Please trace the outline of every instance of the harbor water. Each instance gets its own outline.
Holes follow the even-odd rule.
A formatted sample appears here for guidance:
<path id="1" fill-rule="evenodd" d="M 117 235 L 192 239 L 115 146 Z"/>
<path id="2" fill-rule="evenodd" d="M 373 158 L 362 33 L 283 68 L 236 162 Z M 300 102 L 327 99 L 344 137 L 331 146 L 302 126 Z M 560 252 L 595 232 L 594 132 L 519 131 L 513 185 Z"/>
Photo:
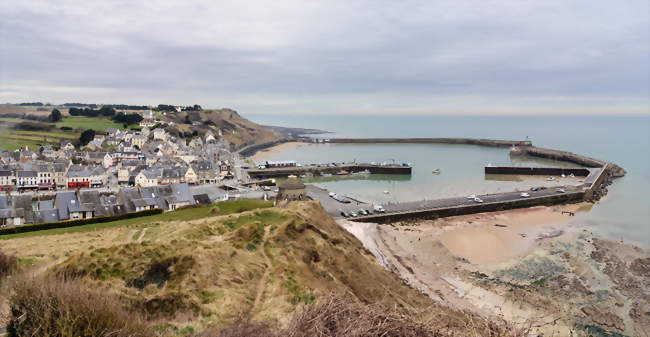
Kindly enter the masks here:
<path id="1" fill-rule="evenodd" d="M 325 130 L 332 133 L 313 136 L 318 138 L 425 137 L 465 137 L 522 140 L 528 138 L 537 146 L 569 151 L 616 163 L 628 171 L 626 176 L 615 181 L 606 197 L 588 211 L 575 218 L 574 222 L 614 239 L 650 246 L 650 203 L 647 198 L 650 187 L 650 116 L 624 117 L 594 116 L 417 116 L 280 116 L 254 115 L 246 117 L 260 124 Z M 319 144 L 289 147 L 284 150 L 270 152 L 263 156 L 271 160 L 294 160 L 300 163 L 323 163 L 355 160 L 359 162 L 413 163 L 412 176 L 384 175 L 361 175 L 305 178 L 305 182 L 310 182 L 342 194 L 376 203 L 385 203 L 447 197 L 471 194 L 494 193 L 549 184 L 544 177 L 529 178 L 514 176 L 485 176 L 483 168 L 487 165 L 554 166 L 571 166 L 571 164 L 527 157 L 509 157 L 508 149 L 465 145 L 429 144 Z M 440 174 L 432 174 L 433 169 L 440 169 Z M 577 183 L 566 178 L 563 183 Z"/>

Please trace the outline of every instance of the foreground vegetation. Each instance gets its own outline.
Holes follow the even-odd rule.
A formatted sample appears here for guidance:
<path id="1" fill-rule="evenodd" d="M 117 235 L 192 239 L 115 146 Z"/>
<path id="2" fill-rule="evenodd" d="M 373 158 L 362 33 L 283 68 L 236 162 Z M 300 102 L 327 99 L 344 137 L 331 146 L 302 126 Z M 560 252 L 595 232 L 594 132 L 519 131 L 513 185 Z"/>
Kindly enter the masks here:
<path id="1" fill-rule="evenodd" d="M 292 203 L 285 208 L 269 208 L 270 204 L 259 201 L 227 201 L 210 207 L 193 208 L 137 219 L 137 223 L 122 223 L 99 230 L 70 233 L 54 236 L 23 237 L 3 241 L 4 250 L 17 254 L 19 259 L 31 261 L 37 274 L 25 280 L 14 276 L 8 299 L 11 310 L 9 317 L 12 336 L 26 335 L 127 336 L 471 336 L 519 336 L 504 322 L 487 320 L 441 306 L 405 284 L 395 275 L 377 264 L 375 258 L 351 235 L 336 224 L 316 202 Z M 23 317 L 37 317 L 35 321 Z"/>

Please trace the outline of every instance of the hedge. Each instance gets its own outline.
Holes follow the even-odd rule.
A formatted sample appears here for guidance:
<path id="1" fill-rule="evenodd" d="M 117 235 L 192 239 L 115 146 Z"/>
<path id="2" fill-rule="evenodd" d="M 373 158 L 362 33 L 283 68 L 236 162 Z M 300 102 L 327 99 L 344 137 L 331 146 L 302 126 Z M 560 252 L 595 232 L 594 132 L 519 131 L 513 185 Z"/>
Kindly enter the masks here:
<path id="1" fill-rule="evenodd" d="M 121 214 L 110 216 L 102 216 L 90 218 L 80 219 L 34 224 L 15 226 L 0 228 L 0 236 L 11 234 L 15 234 L 48 229 L 64 228 L 84 225 L 89 224 L 109 222 L 118 220 L 134 218 L 164 213 L 162 209 L 151 209 L 142 211 Z"/>

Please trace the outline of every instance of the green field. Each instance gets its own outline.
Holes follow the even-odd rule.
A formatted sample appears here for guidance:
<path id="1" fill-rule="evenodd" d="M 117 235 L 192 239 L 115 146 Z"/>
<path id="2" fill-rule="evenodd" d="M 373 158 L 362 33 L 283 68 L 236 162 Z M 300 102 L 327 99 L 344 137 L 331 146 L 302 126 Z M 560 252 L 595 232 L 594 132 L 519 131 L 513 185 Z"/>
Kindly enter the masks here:
<path id="1" fill-rule="evenodd" d="M 79 232 L 84 232 L 140 223 L 144 224 L 159 221 L 188 221 L 213 216 L 217 216 L 231 214 L 261 208 L 266 208 L 270 207 L 274 204 L 269 201 L 246 199 L 238 200 L 220 202 L 209 206 L 182 209 L 178 210 L 150 216 L 127 219 L 95 224 L 91 224 L 71 227 L 51 229 L 16 234 L 12 234 L 0 236 L 0 240 L 46 235 L 52 235 Z M 218 208 L 217 212 L 212 210 Z"/>
<path id="2" fill-rule="evenodd" d="M 61 126 L 69 127 L 73 129 L 84 129 L 82 130 L 91 129 L 98 131 L 105 132 L 107 128 L 111 128 L 124 129 L 123 124 L 116 123 L 109 119 L 104 117 L 96 117 L 75 116 L 65 117 L 62 121 L 54 123 L 49 124 L 54 125 L 58 128 L 63 127 Z"/>
<path id="3" fill-rule="evenodd" d="M 58 145 L 59 142 L 63 140 L 72 140 L 78 138 L 78 133 L 67 131 L 54 132 L 46 131 L 32 131 L 16 130 L 10 129 L 10 126 L 3 126 L 0 130 L 0 149 L 5 150 L 14 150 L 26 145 L 32 150 L 36 150 L 44 144 Z"/>

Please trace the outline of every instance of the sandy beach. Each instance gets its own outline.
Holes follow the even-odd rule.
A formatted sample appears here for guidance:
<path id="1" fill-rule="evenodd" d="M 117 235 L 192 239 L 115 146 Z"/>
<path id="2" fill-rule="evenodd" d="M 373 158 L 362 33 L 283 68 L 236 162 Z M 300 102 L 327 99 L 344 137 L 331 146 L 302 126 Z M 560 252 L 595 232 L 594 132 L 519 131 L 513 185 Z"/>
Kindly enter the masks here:
<path id="1" fill-rule="evenodd" d="M 290 149 L 305 146 L 309 146 L 312 144 L 300 142 L 285 142 L 287 143 L 282 143 L 273 147 L 261 150 L 257 152 L 252 156 L 250 158 L 256 163 L 263 162 L 267 160 L 275 154 Z"/>
<path id="2" fill-rule="evenodd" d="M 588 203 L 538 207 L 498 212 L 388 224 L 357 223 L 344 219 L 337 221 L 362 242 L 384 267 L 398 274 L 407 283 L 432 298 L 454 308 L 471 311 L 484 315 L 498 315 L 509 321 L 524 324 L 532 319 L 539 326 L 536 331 L 545 335 L 569 336 L 575 316 L 583 320 L 587 312 L 592 321 L 624 330 L 632 335 L 648 326 L 648 322 L 643 315 L 635 315 L 648 307 L 643 298 L 650 295 L 642 286 L 650 279 L 650 274 L 638 271 L 648 267 L 650 253 L 646 250 L 619 242 L 607 241 L 594 236 L 581 221 L 581 215 L 589 211 L 593 205 Z M 612 283 L 619 284 L 619 290 L 612 290 Z M 608 263 L 607 268 L 601 269 L 598 263 Z M 594 294 L 605 292 L 609 295 L 602 297 Z M 633 261 L 629 268 L 624 261 Z M 573 217 L 565 212 L 573 212 Z"/>

